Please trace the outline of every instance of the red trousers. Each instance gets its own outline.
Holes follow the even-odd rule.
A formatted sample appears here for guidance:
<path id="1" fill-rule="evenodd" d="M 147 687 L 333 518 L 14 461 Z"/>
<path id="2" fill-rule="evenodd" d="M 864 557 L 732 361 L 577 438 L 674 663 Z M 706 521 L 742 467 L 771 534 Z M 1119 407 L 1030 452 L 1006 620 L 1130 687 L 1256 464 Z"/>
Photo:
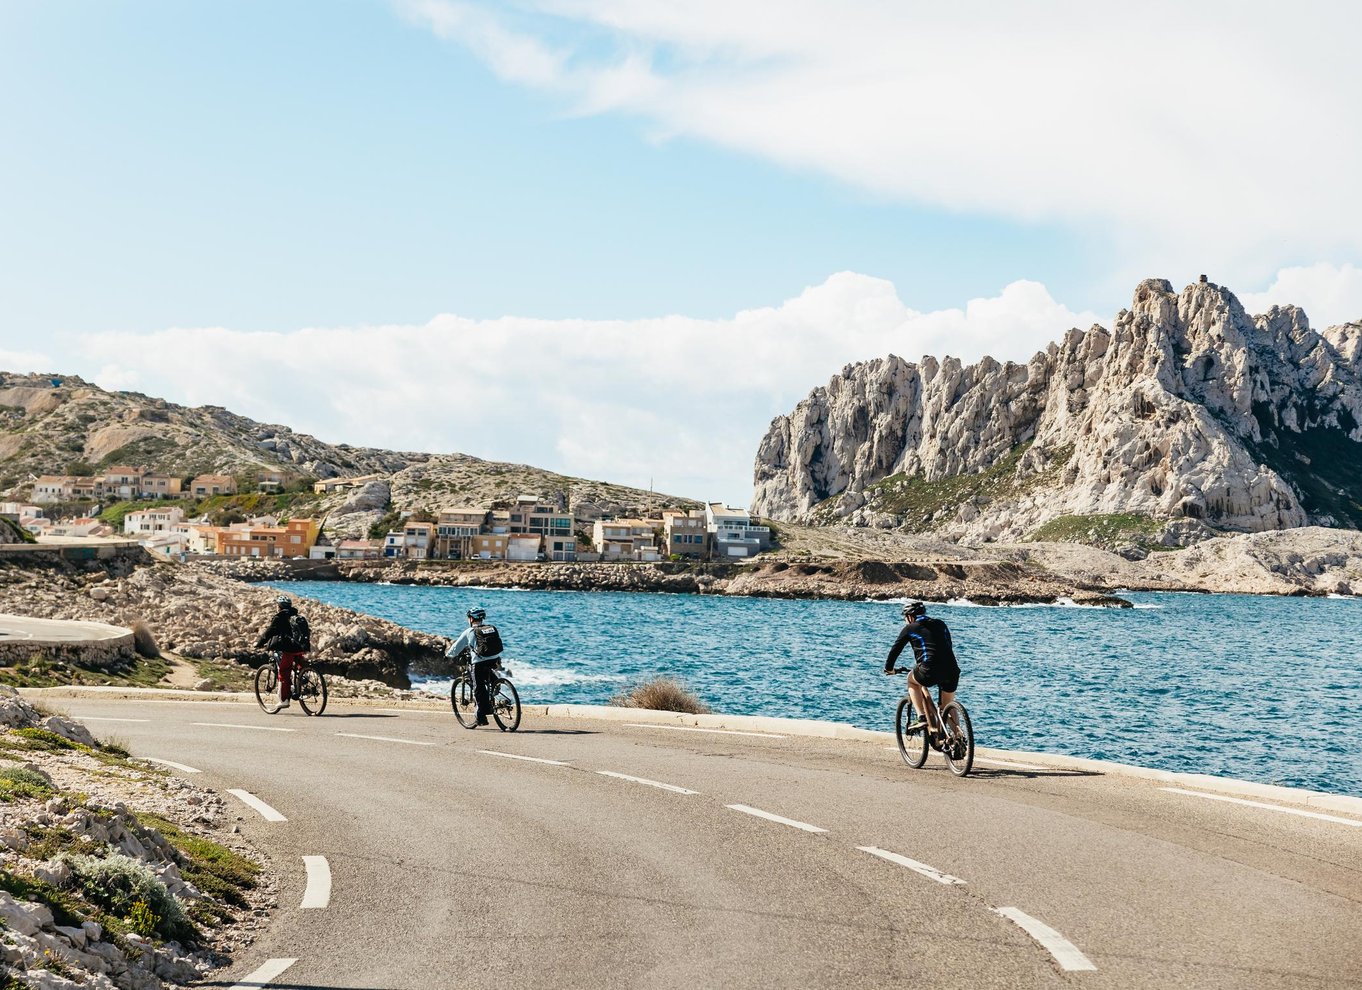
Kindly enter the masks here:
<path id="1" fill-rule="evenodd" d="M 279 676 L 280 697 L 282 701 L 290 700 L 291 694 L 292 672 L 295 662 L 303 661 L 306 653 L 300 652 L 281 652 L 279 663 Z"/>

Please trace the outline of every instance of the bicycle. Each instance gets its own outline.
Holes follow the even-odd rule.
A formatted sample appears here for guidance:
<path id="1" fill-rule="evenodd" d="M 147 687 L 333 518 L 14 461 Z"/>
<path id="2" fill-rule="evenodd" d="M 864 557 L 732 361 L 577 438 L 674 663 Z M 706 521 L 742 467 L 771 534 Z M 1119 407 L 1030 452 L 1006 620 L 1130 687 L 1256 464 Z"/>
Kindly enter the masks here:
<path id="1" fill-rule="evenodd" d="M 501 731 L 513 732 L 519 727 L 522 713 L 518 693 L 510 679 L 511 673 L 499 659 L 486 662 L 493 668 L 490 672 L 492 680 L 488 687 L 491 704 L 491 714 Z M 452 708 L 456 718 L 464 728 L 473 729 L 477 727 L 477 708 L 472 663 L 464 662 L 456 669 L 450 695 Z"/>
<path id="2" fill-rule="evenodd" d="M 328 695 L 326 681 L 322 674 L 301 658 L 294 661 L 291 677 L 291 696 L 308 716 L 318 716 L 325 710 Z M 282 710 L 282 702 L 279 696 L 279 671 L 280 653 L 274 652 L 271 661 L 261 665 L 256 672 L 254 682 L 255 696 L 260 707 L 268 714 L 275 714 Z"/>
<path id="3" fill-rule="evenodd" d="M 928 720 L 915 710 L 911 694 L 907 694 L 898 704 L 895 720 L 895 731 L 899 751 L 905 763 L 915 769 L 921 768 L 926 762 L 930 747 L 941 751 L 952 774 L 958 777 L 964 777 L 971 772 L 975 754 L 975 744 L 970 717 L 964 706 L 956 699 L 941 709 L 929 688 L 923 688 L 930 709 Z M 944 726 L 944 732 L 929 733 L 931 725 Z"/>

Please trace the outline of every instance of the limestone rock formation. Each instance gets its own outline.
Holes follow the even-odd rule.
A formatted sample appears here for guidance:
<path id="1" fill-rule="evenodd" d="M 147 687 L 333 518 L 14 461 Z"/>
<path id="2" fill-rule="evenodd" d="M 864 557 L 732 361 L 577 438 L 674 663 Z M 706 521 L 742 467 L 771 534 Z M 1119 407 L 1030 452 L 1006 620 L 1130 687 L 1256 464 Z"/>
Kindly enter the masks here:
<path id="1" fill-rule="evenodd" d="M 1231 292 L 1203 279 L 1177 294 L 1165 280 L 1149 279 L 1138 285 L 1131 308 L 1119 313 L 1113 329 L 1073 330 L 1024 364 L 925 358 L 918 365 L 893 356 L 849 366 L 772 424 L 756 455 L 753 507 L 760 515 L 783 520 L 906 528 L 961 539 L 992 540 L 1024 537 L 1052 519 L 1114 516 L 1153 532 L 1170 521 L 1196 520 L 1205 525 L 1178 530 L 1193 539 L 1225 531 L 1255 532 L 1308 525 L 1362 527 L 1362 324 L 1348 324 L 1316 333 L 1298 307 L 1274 307 L 1262 316 L 1249 316 Z"/>

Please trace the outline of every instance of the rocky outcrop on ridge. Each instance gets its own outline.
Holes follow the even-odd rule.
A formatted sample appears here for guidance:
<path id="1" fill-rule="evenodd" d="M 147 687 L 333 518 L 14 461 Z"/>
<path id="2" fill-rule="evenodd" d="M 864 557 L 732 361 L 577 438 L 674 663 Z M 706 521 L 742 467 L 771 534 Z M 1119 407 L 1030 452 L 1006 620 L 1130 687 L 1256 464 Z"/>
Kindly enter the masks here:
<path id="1" fill-rule="evenodd" d="M 1362 324 L 1348 324 L 1316 333 L 1296 307 L 1274 307 L 1262 316 L 1249 316 L 1232 293 L 1203 279 L 1178 293 L 1163 279 L 1140 283 L 1130 309 L 1120 312 L 1113 329 L 1074 330 L 1024 364 L 925 358 L 918 365 L 893 356 L 850 366 L 773 423 L 760 445 L 755 464 L 754 511 L 773 519 L 910 529 L 964 540 L 1015 540 L 1055 517 L 1127 514 L 1154 521 L 1193 520 L 1184 542 L 1215 535 L 1214 529 L 1255 532 L 1315 524 L 1358 527 L 1362 521 Z"/>
<path id="2" fill-rule="evenodd" d="M 77 564 L 41 555 L 30 555 L 21 561 L 0 560 L 0 612 L 45 618 L 90 620 L 125 626 L 144 620 L 160 647 L 190 658 L 231 660 L 255 664 L 264 659 L 264 653 L 254 648 L 255 640 L 275 611 L 275 589 L 251 586 L 208 570 L 166 561 L 110 571 L 99 560 Z M 356 680 L 373 679 L 398 688 L 410 688 L 410 671 L 431 672 L 445 670 L 444 640 L 381 619 L 309 600 L 300 606 L 310 621 L 314 649 L 310 658 L 320 670 Z"/>

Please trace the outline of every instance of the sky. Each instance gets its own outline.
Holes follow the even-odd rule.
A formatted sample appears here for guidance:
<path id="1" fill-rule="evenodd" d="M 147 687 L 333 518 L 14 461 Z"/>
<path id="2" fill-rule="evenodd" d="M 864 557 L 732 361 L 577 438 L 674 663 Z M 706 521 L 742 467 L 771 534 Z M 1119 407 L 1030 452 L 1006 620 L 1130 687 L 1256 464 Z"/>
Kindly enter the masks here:
<path id="1" fill-rule="evenodd" d="M 1235 290 L 1251 313 L 1294 302 L 1320 327 L 1362 316 L 1362 114 L 1353 46 L 1362 15 L 1344 3 L 1148 5 L 1076 4 L 645 0 L 320 0 L 208 2 L 0 0 L 0 370 L 60 372 L 189 404 L 214 404 L 337 442 L 467 453 L 696 497 L 748 503 L 754 453 L 770 421 L 850 362 L 891 353 L 1024 359 L 1072 326 L 1109 325 L 1142 277 L 1166 277 L 1179 287 L 1203 273 Z"/>

